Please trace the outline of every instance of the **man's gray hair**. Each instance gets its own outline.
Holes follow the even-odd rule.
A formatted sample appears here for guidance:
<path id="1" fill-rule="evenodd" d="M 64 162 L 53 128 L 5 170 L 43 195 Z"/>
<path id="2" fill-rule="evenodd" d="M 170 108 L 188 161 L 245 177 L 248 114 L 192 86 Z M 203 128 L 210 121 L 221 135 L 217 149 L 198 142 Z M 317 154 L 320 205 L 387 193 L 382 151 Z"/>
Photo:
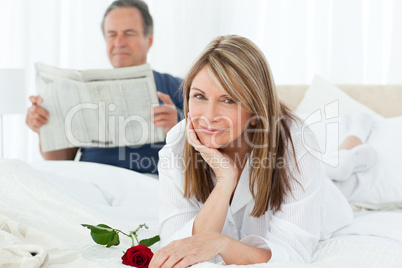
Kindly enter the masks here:
<path id="1" fill-rule="evenodd" d="M 104 22 L 106 17 L 110 11 L 115 9 L 122 8 L 137 8 L 140 12 L 142 16 L 143 23 L 144 29 L 144 35 L 147 36 L 150 34 L 153 34 L 153 21 L 152 17 L 149 12 L 148 6 L 147 5 L 144 1 L 140 0 L 116 0 L 109 6 L 105 12 L 101 26 L 103 34 L 104 32 Z"/>

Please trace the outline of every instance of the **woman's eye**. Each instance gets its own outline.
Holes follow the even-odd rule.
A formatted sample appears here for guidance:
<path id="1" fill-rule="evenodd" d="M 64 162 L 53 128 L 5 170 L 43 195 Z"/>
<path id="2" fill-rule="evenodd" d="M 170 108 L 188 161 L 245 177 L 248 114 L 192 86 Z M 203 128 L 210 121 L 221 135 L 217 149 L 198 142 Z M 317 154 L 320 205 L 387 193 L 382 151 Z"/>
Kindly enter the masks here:
<path id="1" fill-rule="evenodd" d="M 195 94 L 194 97 L 198 99 L 205 99 L 205 97 L 201 94 Z"/>
<path id="2" fill-rule="evenodd" d="M 231 99 L 226 99 L 223 101 L 227 104 L 233 104 L 236 102 Z"/>

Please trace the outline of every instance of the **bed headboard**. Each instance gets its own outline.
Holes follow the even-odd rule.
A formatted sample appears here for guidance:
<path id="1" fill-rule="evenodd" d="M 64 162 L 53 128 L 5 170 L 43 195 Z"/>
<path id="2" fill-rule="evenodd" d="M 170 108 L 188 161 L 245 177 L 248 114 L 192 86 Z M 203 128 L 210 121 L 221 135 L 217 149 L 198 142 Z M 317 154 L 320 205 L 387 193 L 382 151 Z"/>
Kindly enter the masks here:
<path id="1" fill-rule="evenodd" d="M 339 88 L 356 100 L 364 104 L 385 117 L 402 116 L 402 85 L 338 85 Z M 295 109 L 302 99 L 306 90 L 308 89 L 309 85 L 278 85 L 277 88 L 280 99 L 291 108 Z"/>

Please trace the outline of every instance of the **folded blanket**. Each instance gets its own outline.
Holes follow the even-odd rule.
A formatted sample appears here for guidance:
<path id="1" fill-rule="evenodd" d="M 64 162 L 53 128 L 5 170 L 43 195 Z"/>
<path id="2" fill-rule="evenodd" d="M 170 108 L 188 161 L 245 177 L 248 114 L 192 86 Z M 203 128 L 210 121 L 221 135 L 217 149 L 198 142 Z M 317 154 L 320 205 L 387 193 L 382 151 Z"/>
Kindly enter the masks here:
<path id="1" fill-rule="evenodd" d="M 127 249 L 130 243 L 123 239 L 119 247 L 108 248 L 98 245 L 93 242 L 88 229 L 81 226 L 82 223 L 93 224 L 105 223 L 116 228 L 126 229 L 117 223 L 83 204 L 76 199 L 64 193 L 42 179 L 39 174 L 27 164 L 21 161 L 0 159 L 0 243 L 1 250 L 0 265 L 8 263 L 10 267 L 33 267 L 80 267 L 124 267 L 121 263 L 122 251 Z"/>
<path id="2" fill-rule="evenodd" d="M 19 245 L 15 245 L 3 247 L 0 248 L 0 267 L 19 268 L 19 267 L 34 268 L 42 268 L 47 267 L 49 258 L 47 251 L 42 247 L 36 245 L 23 244 Z M 0 234 L 0 238 L 2 238 L 1 232 Z"/>
<path id="3" fill-rule="evenodd" d="M 83 257 L 81 253 L 66 246 L 63 242 L 56 238 L 36 229 L 17 222 L 0 215 L 0 267 L 6 267 L 11 268 L 15 267 L 34 268 L 41 268 L 56 265 L 59 267 L 104 267 Z"/>

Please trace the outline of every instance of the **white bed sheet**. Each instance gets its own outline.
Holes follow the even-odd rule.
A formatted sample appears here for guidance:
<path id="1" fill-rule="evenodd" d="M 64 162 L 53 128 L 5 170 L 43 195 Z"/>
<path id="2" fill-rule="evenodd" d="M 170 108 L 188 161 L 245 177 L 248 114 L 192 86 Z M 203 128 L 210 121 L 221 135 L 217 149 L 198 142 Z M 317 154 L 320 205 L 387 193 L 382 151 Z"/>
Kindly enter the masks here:
<path id="1" fill-rule="evenodd" d="M 84 223 L 89 224 L 103 223 L 118 229 L 124 230 L 127 226 L 88 206 L 76 198 L 47 182 L 40 173 L 27 164 L 21 161 L 0 159 L 0 267 L 15 267 L 9 264 L 21 262 L 21 267 L 24 267 L 21 254 L 8 254 L 17 251 L 21 252 L 23 248 L 34 246 L 40 247 L 41 252 L 46 252 L 48 267 L 124 267 L 121 263 L 122 251 L 127 249 L 130 244 L 129 238 L 121 237 L 121 243 L 118 247 L 108 248 L 95 244 L 91 239 L 89 230 L 80 225 Z M 150 233 L 154 234 L 157 230 L 151 230 Z M 144 231 L 144 237 L 149 236 Z M 45 267 L 43 266 L 29 266 L 33 267 Z M 63 169 L 58 173 L 64 173 Z"/>
<path id="2" fill-rule="evenodd" d="M 160 202 L 157 195 L 158 189 L 158 183 L 157 176 L 152 174 L 143 174 L 131 171 L 126 169 L 113 166 L 95 163 L 70 161 L 42 161 L 29 163 L 40 173 L 46 181 L 76 198 L 80 201 L 113 219 L 128 226 L 136 228 L 139 224 L 146 223 L 152 230 L 157 230 L 158 226 L 158 215 Z"/>
<path id="3" fill-rule="evenodd" d="M 402 255 L 402 210 L 392 210 L 390 211 L 363 211 L 354 213 L 354 219 L 352 223 L 333 234 L 333 239 L 346 239 L 365 242 L 372 242 L 379 245 L 388 246 L 400 251 Z"/>
<path id="4" fill-rule="evenodd" d="M 107 248 L 95 244 L 91 239 L 88 230 L 80 226 L 81 223 L 95 224 L 105 223 L 117 228 L 129 230 L 144 222 L 150 226 L 150 230 L 142 235 L 146 236 L 153 235 L 158 231 L 157 222 L 159 203 L 157 196 L 158 182 L 154 177 L 111 166 L 91 163 L 67 161 L 47 162 L 37 162 L 30 165 L 20 161 L 0 160 L 0 225 L 8 219 L 52 238 L 47 240 L 28 241 L 43 247 L 49 252 L 51 268 L 57 261 L 55 250 L 51 245 L 62 245 L 66 248 L 63 252 L 75 252 L 77 259 L 73 263 L 67 263 L 57 267 L 75 267 L 79 264 L 89 264 L 94 267 L 122 267 L 120 258 L 123 252 L 129 245 L 129 241 L 124 239 L 118 248 Z M 313 263 L 308 265 L 291 263 L 275 263 L 248 265 L 256 267 L 402 267 L 402 210 L 384 212 L 357 212 L 352 224 L 340 230 L 329 240 L 320 243 L 313 257 Z M 201 263 L 199 267 L 220 266 L 223 264 Z M 155 244 L 154 251 L 159 246 Z"/>

